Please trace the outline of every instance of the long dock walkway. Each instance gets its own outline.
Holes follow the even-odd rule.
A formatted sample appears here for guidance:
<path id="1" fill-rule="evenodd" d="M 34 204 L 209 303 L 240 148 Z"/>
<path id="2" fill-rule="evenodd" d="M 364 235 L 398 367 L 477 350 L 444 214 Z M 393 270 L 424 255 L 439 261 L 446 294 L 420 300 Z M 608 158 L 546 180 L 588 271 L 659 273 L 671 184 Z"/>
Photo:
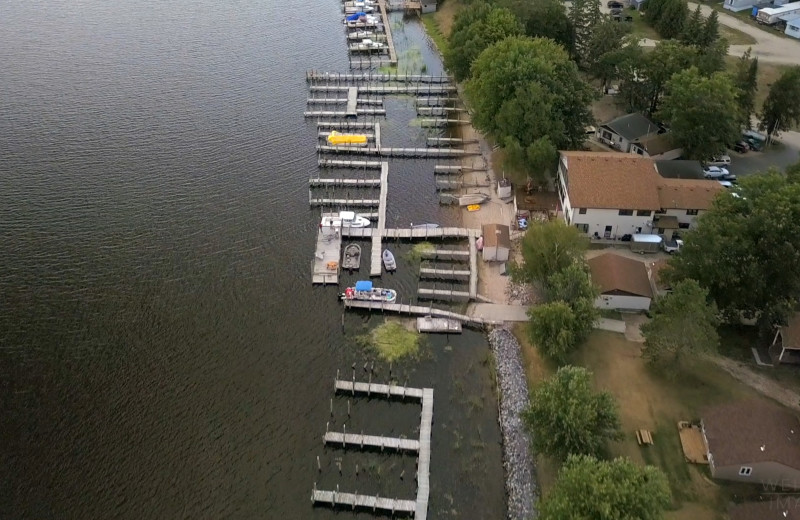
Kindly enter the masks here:
<path id="1" fill-rule="evenodd" d="M 382 450 L 387 449 L 396 451 L 419 452 L 420 448 L 420 440 L 368 435 L 343 433 L 330 431 L 325 433 L 323 440 L 326 444 L 340 445 L 345 448 L 348 445 L 364 448 L 378 448 Z"/>
<path id="2" fill-rule="evenodd" d="M 391 31 L 391 28 L 388 17 L 388 9 L 385 0 L 379 0 L 377 1 L 385 33 L 389 56 L 389 61 L 391 65 L 396 65 L 398 61 Z"/>
<path id="3" fill-rule="evenodd" d="M 392 73 L 351 73 L 323 72 L 315 70 L 309 70 L 305 73 L 307 82 L 312 82 L 327 81 L 340 83 L 345 82 L 394 82 L 399 83 L 403 82 L 416 83 L 453 83 L 452 77 L 445 75 L 412 74 Z"/>
<path id="4" fill-rule="evenodd" d="M 416 502 L 413 500 L 401 500 L 376 496 L 320 490 L 314 489 L 312 493 L 312 502 L 317 503 L 330 505 L 334 507 L 338 505 L 347 506 L 351 508 L 378 510 L 390 512 L 393 514 L 398 512 L 413 513 L 416 511 Z"/>
<path id="5" fill-rule="evenodd" d="M 431 438 L 433 410 L 433 389 L 426 387 L 423 391 L 421 421 L 419 458 L 417 472 L 417 491 L 416 504 L 414 516 L 415 520 L 425 520 L 427 516 L 427 508 L 429 497 L 430 488 L 429 484 L 430 466 Z"/>
<path id="6" fill-rule="evenodd" d="M 342 380 L 336 379 L 334 383 L 334 391 L 338 393 L 347 393 L 353 395 L 365 395 L 370 396 L 373 394 L 380 396 L 391 398 L 391 397 L 412 398 L 420 401 L 423 397 L 423 390 L 418 388 L 414 388 L 397 385 L 392 385 L 376 383 L 368 383 Z"/>
<path id="7" fill-rule="evenodd" d="M 479 155 L 481 154 L 480 150 L 467 150 L 456 148 L 438 148 L 434 147 L 418 148 L 398 148 L 378 146 L 370 147 L 344 146 L 318 145 L 316 150 L 320 153 L 349 153 L 369 155 L 374 155 L 386 157 L 426 157 L 449 158 Z"/>
<path id="8" fill-rule="evenodd" d="M 380 188 L 378 208 L 378 214 L 377 227 L 375 228 L 378 232 L 372 236 L 370 276 L 380 276 L 382 272 L 382 267 L 381 263 L 382 257 L 382 233 L 385 229 L 386 221 L 386 214 L 388 187 L 388 163 L 384 161 L 381 165 Z"/>
<path id="9" fill-rule="evenodd" d="M 406 239 L 450 238 L 467 238 L 471 236 L 477 237 L 481 234 L 480 230 L 464 228 L 444 227 L 442 228 L 387 228 L 379 231 L 375 228 L 351 228 L 342 230 L 344 236 L 355 238 L 362 238 L 371 237 L 375 234 L 380 234 L 383 238 Z"/>
<path id="10" fill-rule="evenodd" d="M 429 306 L 415 306 L 404 304 L 375 302 L 354 300 L 346 300 L 343 302 L 346 309 L 350 309 L 354 308 L 378 311 L 393 312 L 412 315 L 441 317 L 455 319 L 463 323 L 479 325 L 500 325 L 504 323 L 504 319 L 497 319 L 485 318 L 481 316 L 469 316 Z"/>
<path id="11" fill-rule="evenodd" d="M 456 92 L 456 87 L 452 85 L 442 84 L 411 84 L 407 85 L 364 85 L 357 87 L 360 93 L 382 95 L 417 94 L 418 95 L 439 95 Z M 313 85 L 308 88 L 312 92 L 347 92 L 350 87 L 346 86 L 330 85 Z"/>

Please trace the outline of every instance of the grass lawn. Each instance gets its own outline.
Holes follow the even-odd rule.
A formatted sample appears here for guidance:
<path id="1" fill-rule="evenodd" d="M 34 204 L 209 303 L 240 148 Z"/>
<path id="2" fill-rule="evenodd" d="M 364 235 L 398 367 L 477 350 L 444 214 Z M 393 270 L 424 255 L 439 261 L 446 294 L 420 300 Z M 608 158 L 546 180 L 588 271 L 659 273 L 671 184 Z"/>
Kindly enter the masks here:
<path id="1" fill-rule="evenodd" d="M 644 38 L 655 40 L 660 40 L 661 38 L 654 28 L 651 27 L 645 20 L 640 12 L 629 11 L 633 19 L 632 23 L 632 34 Z M 624 12 L 628 15 L 628 10 Z"/>
<path id="2" fill-rule="evenodd" d="M 433 13 L 422 15 L 422 21 L 428 34 L 434 42 L 442 55 L 446 52 L 447 46 L 447 38 L 451 31 L 454 19 L 457 13 L 466 7 L 460 0 L 446 0 L 439 3 L 437 11 Z"/>
<path id="3" fill-rule="evenodd" d="M 757 88 L 755 103 L 755 112 L 759 113 L 764 102 L 769 92 L 770 87 L 789 66 L 773 64 L 759 61 L 758 65 Z M 728 56 L 725 58 L 728 71 L 734 71 L 739 58 L 735 56 Z"/>
<path id="4" fill-rule="evenodd" d="M 736 29 L 720 24 L 719 31 L 720 36 L 726 39 L 730 45 L 752 45 L 756 43 L 756 39 L 748 34 Z"/>
<path id="5" fill-rule="evenodd" d="M 627 341 L 622 335 L 596 330 L 573 357 L 573 363 L 591 369 L 597 388 L 610 392 L 618 401 L 624 439 L 609 446 L 611 456 L 625 456 L 640 464 L 652 464 L 661 468 L 668 477 L 673 495 L 673 509 L 665 516 L 672 520 L 711 520 L 722 519 L 726 504 L 734 492 L 741 495 L 743 489 L 712 481 L 707 466 L 689 464 L 684 460 L 676 423 L 682 420 L 698 420 L 703 407 L 732 400 L 747 398 L 765 399 L 751 389 L 708 362 L 697 362 L 686 370 L 678 380 L 668 380 L 647 367 L 641 357 L 641 344 Z M 554 372 L 555 367 L 541 359 L 536 349 L 527 341 L 524 323 L 514 330 L 522 345 L 524 365 L 529 384 L 533 386 Z M 551 488 L 557 473 L 557 464 L 540 456 L 537 460 L 537 474 L 540 486 L 545 493 Z M 643 448 L 637 444 L 634 431 L 643 428 L 653 432 L 654 445 Z M 746 488 L 743 493 L 758 491 Z"/>

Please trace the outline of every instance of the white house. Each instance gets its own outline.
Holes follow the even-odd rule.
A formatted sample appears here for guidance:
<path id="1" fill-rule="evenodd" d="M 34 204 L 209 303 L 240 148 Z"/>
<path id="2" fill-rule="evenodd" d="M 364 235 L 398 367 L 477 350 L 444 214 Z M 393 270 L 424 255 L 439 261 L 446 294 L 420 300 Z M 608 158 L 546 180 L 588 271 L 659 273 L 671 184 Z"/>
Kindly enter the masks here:
<path id="1" fill-rule="evenodd" d="M 708 180 L 680 179 L 666 179 L 657 174 L 654 160 L 627 153 L 585 152 L 560 152 L 557 185 L 562 215 L 568 225 L 573 225 L 593 238 L 616 239 L 628 234 L 641 233 L 651 233 L 664 234 L 664 229 L 687 228 L 693 225 L 698 215 L 709 208 L 715 196 L 725 189 L 717 182 Z M 660 230 L 655 221 L 663 217 L 675 217 L 663 221 L 674 221 Z"/>
<path id="2" fill-rule="evenodd" d="M 786 25 L 785 34 L 795 38 L 800 39 L 800 14 L 787 17 L 786 21 Z"/>
<path id="3" fill-rule="evenodd" d="M 482 252 L 484 261 L 500 261 L 504 262 L 508 260 L 511 246 L 510 235 L 510 231 L 508 226 L 497 224 L 487 224 L 482 226 L 483 240 L 483 250 Z"/>
<path id="4" fill-rule="evenodd" d="M 600 293 L 595 302 L 595 307 L 603 309 L 628 310 L 648 310 L 653 297 L 653 293 L 645 264 L 640 261 L 612 253 L 605 253 L 588 260 L 591 278 L 594 284 L 599 287 Z"/>
<path id="5" fill-rule="evenodd" d="M 758 2 L 757 0 L 724 0 L 723 6 L 724 8 L 732 11 L 737 12 L 753 8 Z"/>
<path id="6" fill-rule="evenodd" d="M 631 149 L 631 144 L 636 141 L 645 137 L 658 134 L 660 130 L 659 126 L 654 123 L 639 113 L 633 113 L 624 115 L 601 125 L 596 132 L 597 139 L 617 150 L 628 153 Z"/>

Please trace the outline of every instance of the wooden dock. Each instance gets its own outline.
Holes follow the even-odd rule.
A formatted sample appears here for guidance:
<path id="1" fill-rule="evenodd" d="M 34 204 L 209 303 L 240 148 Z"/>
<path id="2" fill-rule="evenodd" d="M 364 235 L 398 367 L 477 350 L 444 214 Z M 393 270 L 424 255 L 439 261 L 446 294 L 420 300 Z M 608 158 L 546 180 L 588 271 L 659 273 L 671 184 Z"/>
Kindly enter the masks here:
<path id="1" fill-rule="evenodd" d="M 313 178 L 309 180 L 309 185 L 313 187 L 336 186 L 372 187 L 380 186 L 380 179 L 362 179 L 328 178 Z"/>
<path id="2" fill-rule="evenodd" d="M 372 239 L 370 273 L 370 277 L 380 276 L 382 272 L 382 234 L 385 229 L 386 221 L 386 209 L 388 189 L 388 163 L 384 161 L 381 165 L 380 188 L 378 211 L 378 219 L 376 229 L 377 233 L 372 235 Z"/>
<path id="3" fill-rule="evenodd" d="M 466 302 L 470 301 L 471 297 L 470 292 L 445 289 L 440 289 L 418 288 L 417 295 L 421 298 L 431 300 L 455 301 Z"/>
<path id="4" fill-rule="evenodd" d="M 452 238 L 467 238 L 471 236 L 477 237 L 481 234 L 480 230 L 464 228 L 445 227 L 443 228 L 387 228 L 380 233 L 383 238 L 404 239 Z M 344 235 L 353 238 L 359 237 L 364 238 L 371 237 L 378 231 L 374 228 L 351 228 L 342 230 Z"/>
<path id="5" fill-rule="evenodd" d="M 338 277 L 340 266 L 341 233 L 336 229 L 333 230 L 320 228 L 318 232 L 315 255 L 312 265 L 312 283 L 325 285 L 328 284 L 338 284 Z"/>
<path id="6" fill-rule="evenodd" d="M 359 207 L 374 207 L 379 206 L 380 201 L 377 199 L 355 199 L 345 198 L 341 199 L 337 198 L 331 198 L 309 197 L 309 204 L 312 206 L 333 206 L 346 207 L 350 206 Z"/>
<path id="7" fill-rule="evenodd" d="M 422 118 L 417 120 L 418 124 L 422 127 L 443 127 L 453 125 L 464 125 L 472 123 L 467 119 L 460 119 L 438 118 Z"/>
<path id="8" fill-rule="evenodd" d="M 373 311 L 392 312 L 411 315 L 441 317 L 454 319 L 463 323 L 478 325 L 501 325 L 505 321 L 499 320 L 486 319 L 481 317 L 469 316 L 429 306 L 415 306 L 404 304 L 351 300 L 346 300 L 343 302 L 346 309 L 364 309 Z"/>
<path id="9" fill-rule="evenodd" d="M 307 98 L 307 104 L 345 104 L 348 102 L 348 98 Z M 374 105 L 383 105 L 383 100 L 381 99 L 357 98 L 357 104 Z"/>
<path id="10" fill-rule="evenodd" d="M 339 83 L 347 82 L 366 83 L 376 82 L 411 83 L 453 83 L 452 77 L 445 75 L 440 75 L 387 73 L 350 73 L 324 72 L 313 70 L 306 71 L 306 78 L 307 82 L 312 82 L 327 81 Z"/>
<path id="11" fill-rule="evenodd" d="M 432 106 L 417 106 L 417 112 L 421 115 L 437 115 L 441 116 L 450 113 L 467 113 L 466 109 L 458 107 Z"/>
<path id="12" fill-rule="evenodd" d="M 374 394 L 377 396 L 389 398 L 399 397 L 404 399 L 409 397 L 420 401 L 423 397 L 423 389 L 407 387 L 398 385 L 392 385 L 373 383 L 369 383 L 350 381 L 336 379 L 334 383 L 334 389 L 335 393 L 344 393 L 352 395 L 365 395 L 370 397 Z"/>
<path id="13" fill-rule="evenodd" d="M 454 260 L 468 262 L 470 258 L 470 251 L 466 250 L 440 249 L 432 249 L 434 250 L 420 251 L 421 258 L 426 259 Z"/>
<path id="14" fill-rule="evenodd" d="M 484 168 L 479 168 L 469 167 L 461 165 L 434 165 L 434 174 L 466 173 L 475 172 L 484 172 L 487 170 Z"/>
<path id="15" fill-rule="evenodd" d="M 382 147 L 375 146 L 369 147 L 318 145 L 316 150 L 320 153 L 347 153 L 369 155 L 373 155 L 385 157 L 422 157 L 449 158 L 479 155 L 482 153 L 478 150 L 466 150 L 454 148 L 402 148 Z"/>
<path id="16" fill-rule="evenodd" d="M 319 121 L 317 124 L 318 129 L 333 129 L 341 131 L 342 130 L 356 130 L 371 129 L 375 127 L 376 123 L 374 122 L 352 121 L 347 121 L 343 122 L 339 121 Z"/>
<path id="17" fill-rule="evenodd" d="M 328 431 L 323 437 L 323 443 L 337 445 L 344 447 L 348 445 L 364 448 L 377 448 L 382 451 L 385 449 L 396 451 L 413 452 L 419 452 L 420 445 L 419 440 L 369 435 L 355 434 Z"/>
<path id="18" fill-rule="evenodd" d="M 423 391 L 420 436 L 420 447 L 417 472 L 417 491 L 416 504 L 414 516 L 415 520 L 426 520 L 430 489 L 429 479 L 430 473 L 431 436 L 432 428 L 433 406 L 433 389 L 424 387 Z"/>
<path id="19" fill-rule="evenodd" d="M 390 64 L 396 65 L 398 61 L 391 31 L 391 27 L 388 18 L 387 6 L 385 0 L 377 0 L 379 10 L 383 25 L 387 43 Z"/>
<path id="20" fill-rule="evenodd" d="M 407 85 L 365 85 L 359 86 L 359 92 L 366 94 L 385 95 L 415 94 L 418 95 L 438 95 L 456 92 L 456 87 L 452 85 L 442 84 L 409 84 Z M 350 87 L 346 86 L 332 85 L 313 85 L 308 88 L 312 92 L 346 92 Z"/>
<path id="21" fill-rule="evenodd" d="M 353 111 L 324 111 L 318 110 L 304 111 L 304 117 L 331 117 L 335 118 L 356 117 L 362 115 L 369 115 L 386 116 L 386 109 L 370 108 L 357 108 Z"/>
<path id="22" fill-rule="evenodd" d="M 345 160 L 331 159 L 318 159 L 318 167 L 337 168 L 346 168 L 369 169 L 381 169 L 382 161 Z"/>
<path id="23" fill-rule="evenodd" d="M 427 146 L 453 145 L 476 144 L 480 141 L 476 139 L 448 138 L 444 137 L 428 137 L 427 140 Z"/>
<path id="24" fill-rule="evenodd" d="M 478 283 L 477 245 L 476 235 L 471 235 L 469 238 L 470 264 L 470 271 L 471 273 L 469 283 L 469 294 L 471 300 L 477 299 Z"/>
<path id="25" fill-rule="evenodd" d="M 368 509 L 374 511 L 385 511 L 393 514 L 400 512 L 413 514 L 416 510 L 416 502 L 413 500 L 401 500 L 375 496 L 320 490 L 314 489 L 311 498 L 313 503 L 318 504 L 325 504 L 333 507 L 340 506 L 350 507 L 352 509 Z"/>
<path id="26" fill-rule="evenodd" d="M 432 268 L 420 267 L 420 278 L 430 278 L 450 280 L 460 280 L 465 281 L 469 279 L 471 274 L 471 270 L 450 268 L 451 269 Z"/>
<path id="27" fill-rule="evenodd" d="M 462 333 L 462 325 L 460 321 L 444 318 L 436 318 L 429 316 L 417 317 L 417 330 L 421 333 Z"/>

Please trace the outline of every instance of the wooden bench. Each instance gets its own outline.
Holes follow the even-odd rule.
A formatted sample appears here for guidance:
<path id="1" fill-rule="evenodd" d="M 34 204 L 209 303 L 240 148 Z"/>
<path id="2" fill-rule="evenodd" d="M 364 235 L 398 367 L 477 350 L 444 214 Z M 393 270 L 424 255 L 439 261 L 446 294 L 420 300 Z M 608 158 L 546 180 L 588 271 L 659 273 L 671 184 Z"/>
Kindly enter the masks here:
<path id="1" fill-rule="evenodd" d="M 647 430 L 642 429 L 636 430 L 636 434 L 637 440 L 639 445 L 652 445 L 653 443 L 652 433 Z"/>

